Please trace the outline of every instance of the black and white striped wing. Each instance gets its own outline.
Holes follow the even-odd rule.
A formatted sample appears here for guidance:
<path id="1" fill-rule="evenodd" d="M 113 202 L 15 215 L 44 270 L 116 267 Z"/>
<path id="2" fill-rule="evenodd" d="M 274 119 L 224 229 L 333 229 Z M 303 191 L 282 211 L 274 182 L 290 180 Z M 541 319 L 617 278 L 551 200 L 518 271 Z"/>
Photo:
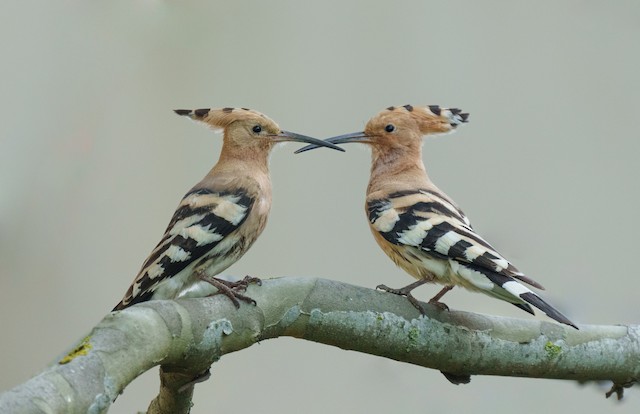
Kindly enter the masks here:
<path id="1" fill-rule="evenodd" d="M 468 219 L 456 205 L 439 192 L 430 190 L 396 192 L 384 198 L 368 201 L 367 208 L 371 227 L 391 244 L 417 248 L 434 257 L 446 260 L 452 260 L 452 270 L 462 277 L 489 294 L 511 302 L 526 311 L 533 313 L 528 303 L 540 309 L 553 319 L 574 326 L 570 321 L 529 289 L 517 282 L 516 279 L 541 289 L 541 285 L 525 276 L 473 230 Z"/>
<path id="2" fill-rule="evenodd" d="M 383 199 L 370 201 L 367 206 L 371 225 L 383 237 L 392 244 L 417 247 L 437 257 L 444 259 L 452 259 L 470 265 L 475 268 L 484 269 L 518 279 L 542 290 L 542 285 L 526 277 L 473 230 L 468 219 L 457 206 L 438 192 L 430 190 L 414 190 L 394 193 Z"/>
<path id="3" fill-rule="evenodd" d="M 145 261 L 139 273 L 124 298 L 113 310 L 119 310 L 137 303 L 150 299 L 160 283 L 175 276 L 190 266 L 205 262 L 212 256 L 212 252 L 218 244 L 238 228 L 246 219 L 254 202 L 244 191 L 218 192 L 207 189 L 196 189 L 186 194 L 174 214 L 161 240 Z"/>

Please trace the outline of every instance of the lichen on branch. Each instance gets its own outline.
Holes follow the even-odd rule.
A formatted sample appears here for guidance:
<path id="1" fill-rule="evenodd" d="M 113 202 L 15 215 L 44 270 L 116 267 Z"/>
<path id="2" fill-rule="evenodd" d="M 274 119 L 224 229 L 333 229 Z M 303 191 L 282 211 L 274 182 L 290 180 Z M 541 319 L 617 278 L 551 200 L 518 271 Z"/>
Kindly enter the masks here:
<path id="1" fill-rule="evenodd" d="M 464 382 L 471 375 L 498 375 L 590 381 L 611 380 L 615 384 L 611 391 L 617 394 L 640 379 L 640 326 L 606 326 L 580 325 L 580 331 L 553 322 L 507 318 L 455 311 L 446 311 L 424 304 L 428 314 L 421 316 L 405 298 L 375 290 L 324 279 L 293 277 L 265 280 L 262 286 L 251 286 L 247 293 L 257 301 L 257 306 L 243 304 L 238 311 L 224 296 L 172 301 L 150 301 L 107 315 L 69 354 L 28 381 L 0 395 L 0 412 L 16 412 L 27 413 L 106 412 L 116 397 L 139 375 L 157 365 L 161 365 L 161 391 L 148 410 L 153 413 L 188 412 L 194 385 L 207 377 L 208 368 L 223 355 L 246 348 L 261 340 L 290 336 L 384 357 L 442 371 L 450 380 Z"/>

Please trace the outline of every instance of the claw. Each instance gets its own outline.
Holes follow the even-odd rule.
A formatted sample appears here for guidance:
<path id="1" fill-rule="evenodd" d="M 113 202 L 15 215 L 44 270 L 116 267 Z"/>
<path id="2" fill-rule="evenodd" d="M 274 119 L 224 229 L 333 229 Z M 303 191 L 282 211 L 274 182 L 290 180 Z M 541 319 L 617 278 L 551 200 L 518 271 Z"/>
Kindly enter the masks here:
<path id="1" fill-rule="evenodd" d="M 262 286 L 262 280 L 259 278 L 247 275 L 243 278 L 242 282 L 244 282 L 247 286 L 252 283 L 254 283 L 259 286 Z"/>
<path id="2" fill-rule="evenodd" d="M 426 311 L 420 303 L 411 293 L 412 290 L 417 287 L 428 282 L 425 278 L 413 283 L 402 288 L 398 289 L 391 288 L 383 284 L 377 286 L 376 289 L 382 290 L 390 293 L 406 297 L 409 301 L 422 315 L 426 315 Z"/>
<path id="3" fill-rule="evenodd" d="M 254 283 L 261 286 L 262 282 L 259 278 L 249 276 L 245 276 L 242 280 L 232 282 L 214 277 L 210 277 L 201 273 L 198 277 L 214 286 L 218 291 L 209 296 L 222 294 L 228 297 L 236 308 L 239 309 L 241 301 L 251 304 L 255 306 L 258 303 L 253 299 L 241 293 L 247 290 L 249 284 Z"/>
<path id="4" fill-rule="evenodd" d="M 391 288 L 383 284 L 377 286 L 376 289 L 382 290 L 394 294 L 406 297 L 409 301 L 422 315 L 426 315 L 426 311 L 420 303 L 411 293 L 412 290 L 430 281 L 426 279 L 421 279 L 413 283 L 402 288 L 398 289 Z M 452 285 L 446 286 L 428 302 L 444 311 L 450 309 L 447 305 L 438 301 L 445 293 L 452 289 Z"/>

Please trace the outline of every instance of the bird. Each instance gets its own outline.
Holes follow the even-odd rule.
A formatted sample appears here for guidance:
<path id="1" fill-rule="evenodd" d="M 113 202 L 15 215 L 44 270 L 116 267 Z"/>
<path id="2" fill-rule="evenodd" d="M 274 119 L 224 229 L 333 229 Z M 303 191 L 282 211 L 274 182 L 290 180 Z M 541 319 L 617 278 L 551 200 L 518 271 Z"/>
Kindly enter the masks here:
<path id="1" fill-rule="evenodd" d="M 379 284 L 378 289 L 404 296 L 424 315 L 425 310 L 411 293 L 413 289 L 426 283 L 436 283 L 445 285 L 429 302 L 445 309 L 449 308 L 439 299 L 456 285 L 511 303 L 527 312 L 534 314 L 532 306 L 538 308 L 552 319 L 577 329 L 576 325 L 524 284 L 540 289 L 545 288 L 522 273 L 474 230 L 468 218 L 453 200 L 436 186 L 429 178 L 422 159 L 423 136 L 450 133 L 469 120 L 469 114 L 457 108 L 443 108 L 438 105 L 418 106 L 409 105 L 388 107 L 369 120 L 364 131 L 332 137 L 324 141 L 335 144 L 358 143 L 369 145 L 372 155 L 371 172 L 366 194 L 365 210 L 374 239 L 395 264 L 418 280 L 398 290 Z M 317 148 L 317 145 L 308 145 L 295 152 L 298 153 Z"/>
<path id="2" fill-rule="evenodd" d="M 137 275 L 120 302 L 112 310 L 122 310 L 138 303 L 153 299 L 174 299 L 185 295 L 198 296 L 197 289 L 202 283 L 214 285 L 218 292 L 226 295 L 238 309 L 240 301 L 255 304 L 254 300 L 243 294 L 249 283 L 260 283 L 259 279 L 248 276 L 239 281 L 231 282 L 215 276 L 237 261 L 250 248 L 265 227 L 272 202 L 272 187 L 269 171 L 269 155 L 276 144 L 289 141 L 308 143 L 344 151 L 341 147 L 310 137 L 283 130 L 272 120 L 262 113 L 246 108 L 225 107 L 221 109 L 176 109 L 175 113 L 223 132 L 223 143 L 218 161 L 205 177 L 188 191 L 179 204 L 159 242 L 146 259 Z"/>

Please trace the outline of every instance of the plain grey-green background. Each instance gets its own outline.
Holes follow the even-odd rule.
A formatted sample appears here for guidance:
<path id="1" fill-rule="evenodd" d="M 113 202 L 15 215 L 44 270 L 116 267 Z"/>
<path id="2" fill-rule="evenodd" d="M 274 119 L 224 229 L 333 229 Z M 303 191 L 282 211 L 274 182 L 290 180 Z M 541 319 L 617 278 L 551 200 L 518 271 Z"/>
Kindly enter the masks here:
<path id="1" fill-rule="evenodd" d="M 266 113 L 286 129 L 321 137 L 361 130 L 367 120 L 385 106 L 402 104 L 456 106 L 471 113 L 470 122 L 456 134 L 425 141 L 424 159 L 432 179 L 461 205 L 478 231 L 527 274 L 547 286 L 546 297 L 578 323 L 640 323 L 638 257 L 640 190 L 638 183 L 640 92 L 640 5 L 634 1 L 275 1 L 111 1 L 107 2 L 3 0 L 0 13 L 0 389 L 7 389 L 28 379 L 99 320 L 118 302 L 148 253 L 157 242 L 181 196 L 217 161 L 221 137 L 172 113 L 173 108 L 247 106 Z M 547 412 L 638 413 L 640 393 L 634 388 L 621 405 L 602 396 L 606 388 L 558 381 L 475 376 L 468 386 L 452 386 L 436 371 L 285 337 L 225 357 L 215 365 L 211 380 L 197 386 L 193 412 L 323 413 L 454 412 L 531 413 Z M 362 208 L 369 167 L 369 151 L 351 146 L 346 154 L 322 150 L 293 156 L 296 144 L 277 149 L 271 160 L 275 199 L 268 227 L 249 253 L 225 273 L 266 277 L 294 275 L 319 276 L 371 287 L 381 283 L 399 287 L 413 281 L 382 254 L 370 235 Z M 526 318 L 532 317 L 505 303 L 457 289 L 445 297 L 451 308 Z M 112 406 L 114 414 L 144 410 L 158 388 L 156 369 L 137 380 Z M 424 300 L 436 292 L 432 285 L 416 292 Z"/>

